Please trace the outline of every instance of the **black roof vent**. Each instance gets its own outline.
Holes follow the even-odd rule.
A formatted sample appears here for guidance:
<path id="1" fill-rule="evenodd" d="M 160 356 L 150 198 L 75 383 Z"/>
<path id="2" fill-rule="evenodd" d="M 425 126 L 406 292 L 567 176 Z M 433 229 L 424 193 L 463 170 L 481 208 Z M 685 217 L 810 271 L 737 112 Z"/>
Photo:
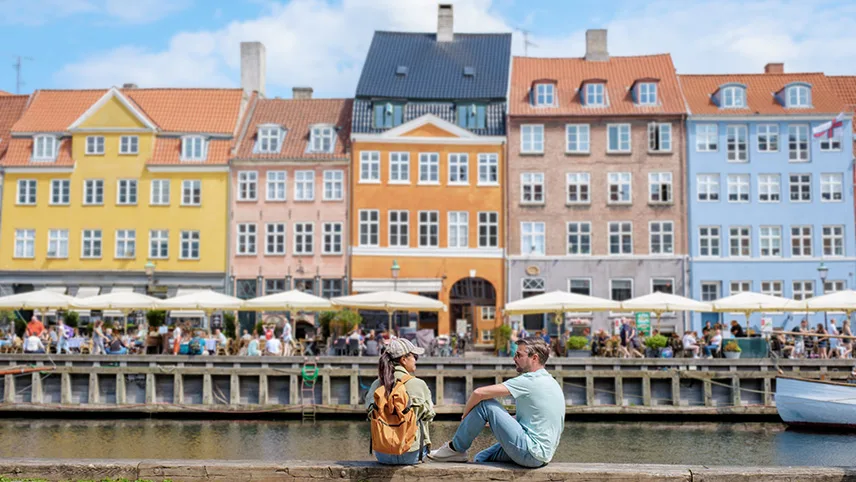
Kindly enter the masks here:
<path id="1" fill-rule="evenodd" d="M 399 65 L 396 69 L 396 75 L 402 76 L 406 76 L 408 73 L 408 67 L 403 65 Z"/>
<path id="2" fill-rule="evenodd" d="M 473 77 L 475 74 L 475 68 L 471 66 L 465 66 L 464 69 L 464 76 Z"/>

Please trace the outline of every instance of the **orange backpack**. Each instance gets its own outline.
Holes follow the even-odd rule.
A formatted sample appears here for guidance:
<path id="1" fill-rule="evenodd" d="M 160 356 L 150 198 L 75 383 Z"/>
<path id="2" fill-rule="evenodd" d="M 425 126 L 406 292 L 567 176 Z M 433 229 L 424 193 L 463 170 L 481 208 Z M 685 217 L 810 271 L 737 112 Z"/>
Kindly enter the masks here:
<path id="1" fill-rule="evenodd" d="M 371 432 L 370 437 L 370 453 L 374 450 L 378 452 L 390 455 L 401 455 L 409 451 L 417 436 L 418 430 L 420 439 L 419 460 L 422 461 L 424 437 L 422 430 L 422 422 L 416 419 L 416 415 L 412 409 L 410 398 L 406 391 L 405 384 L 415 377 L 406 374 L 396 381 L 389 397 L 387 397 L 385 388 L 382 384 L 374 391 L 374 401 L 369 408 L 369 416 Z"/>

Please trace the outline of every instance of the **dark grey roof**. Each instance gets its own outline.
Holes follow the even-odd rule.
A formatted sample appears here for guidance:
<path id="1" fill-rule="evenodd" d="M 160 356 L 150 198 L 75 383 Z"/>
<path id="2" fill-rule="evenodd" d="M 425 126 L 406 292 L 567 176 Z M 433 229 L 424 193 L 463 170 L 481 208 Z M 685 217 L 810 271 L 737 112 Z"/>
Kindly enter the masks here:
<path id="1" fill-rule="evenodd" d="M 511 54 L 511 34 L 455 34 L 453 42 L 436 42 L 436 34 L 389 32 L 377 31 L 374 35 L 362 72 L 355 97 L 376 97 L 431 100 L 448 99 L 504 99 L 507 93 Z M 407 66 L 407 75 L 396 75 L 398 66 Z M 473 67 L 475 76 L 464 76 L 464 67 Z"/>

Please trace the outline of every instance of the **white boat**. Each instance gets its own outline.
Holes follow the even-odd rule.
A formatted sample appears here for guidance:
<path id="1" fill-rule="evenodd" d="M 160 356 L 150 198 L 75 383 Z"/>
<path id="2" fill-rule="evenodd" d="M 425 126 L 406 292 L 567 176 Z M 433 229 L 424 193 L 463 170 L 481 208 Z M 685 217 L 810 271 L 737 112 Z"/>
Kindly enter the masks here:
<path id="1" fill-rule="evenodd" d="M 799 378 L 777 377 L 776 382 L 776 406 L 779 414 L 783 421 L 789 425 L 856 430 L 856 384 Z"/>

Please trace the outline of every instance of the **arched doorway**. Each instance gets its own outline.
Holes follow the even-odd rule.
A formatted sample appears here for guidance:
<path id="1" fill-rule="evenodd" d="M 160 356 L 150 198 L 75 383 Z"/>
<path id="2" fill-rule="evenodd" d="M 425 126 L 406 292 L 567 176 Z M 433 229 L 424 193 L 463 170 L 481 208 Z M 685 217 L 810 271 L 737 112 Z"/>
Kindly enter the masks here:
<path id="1" fill-rule="evenodd" d="M 496 291 L 492 284 L 487 279 L 476 277 L 468 277 L 458 281 L 451 287 L 449 295 L 451 332 L 458 333 L 465 333 L 468 341 L 472 344 L 480 341 L 486 343 L 492 341 L 492 333 L 480 333 L 479 328 L 483 331 L 492 329 L 496 323 L 496 304 L 497 300 Z"/>

